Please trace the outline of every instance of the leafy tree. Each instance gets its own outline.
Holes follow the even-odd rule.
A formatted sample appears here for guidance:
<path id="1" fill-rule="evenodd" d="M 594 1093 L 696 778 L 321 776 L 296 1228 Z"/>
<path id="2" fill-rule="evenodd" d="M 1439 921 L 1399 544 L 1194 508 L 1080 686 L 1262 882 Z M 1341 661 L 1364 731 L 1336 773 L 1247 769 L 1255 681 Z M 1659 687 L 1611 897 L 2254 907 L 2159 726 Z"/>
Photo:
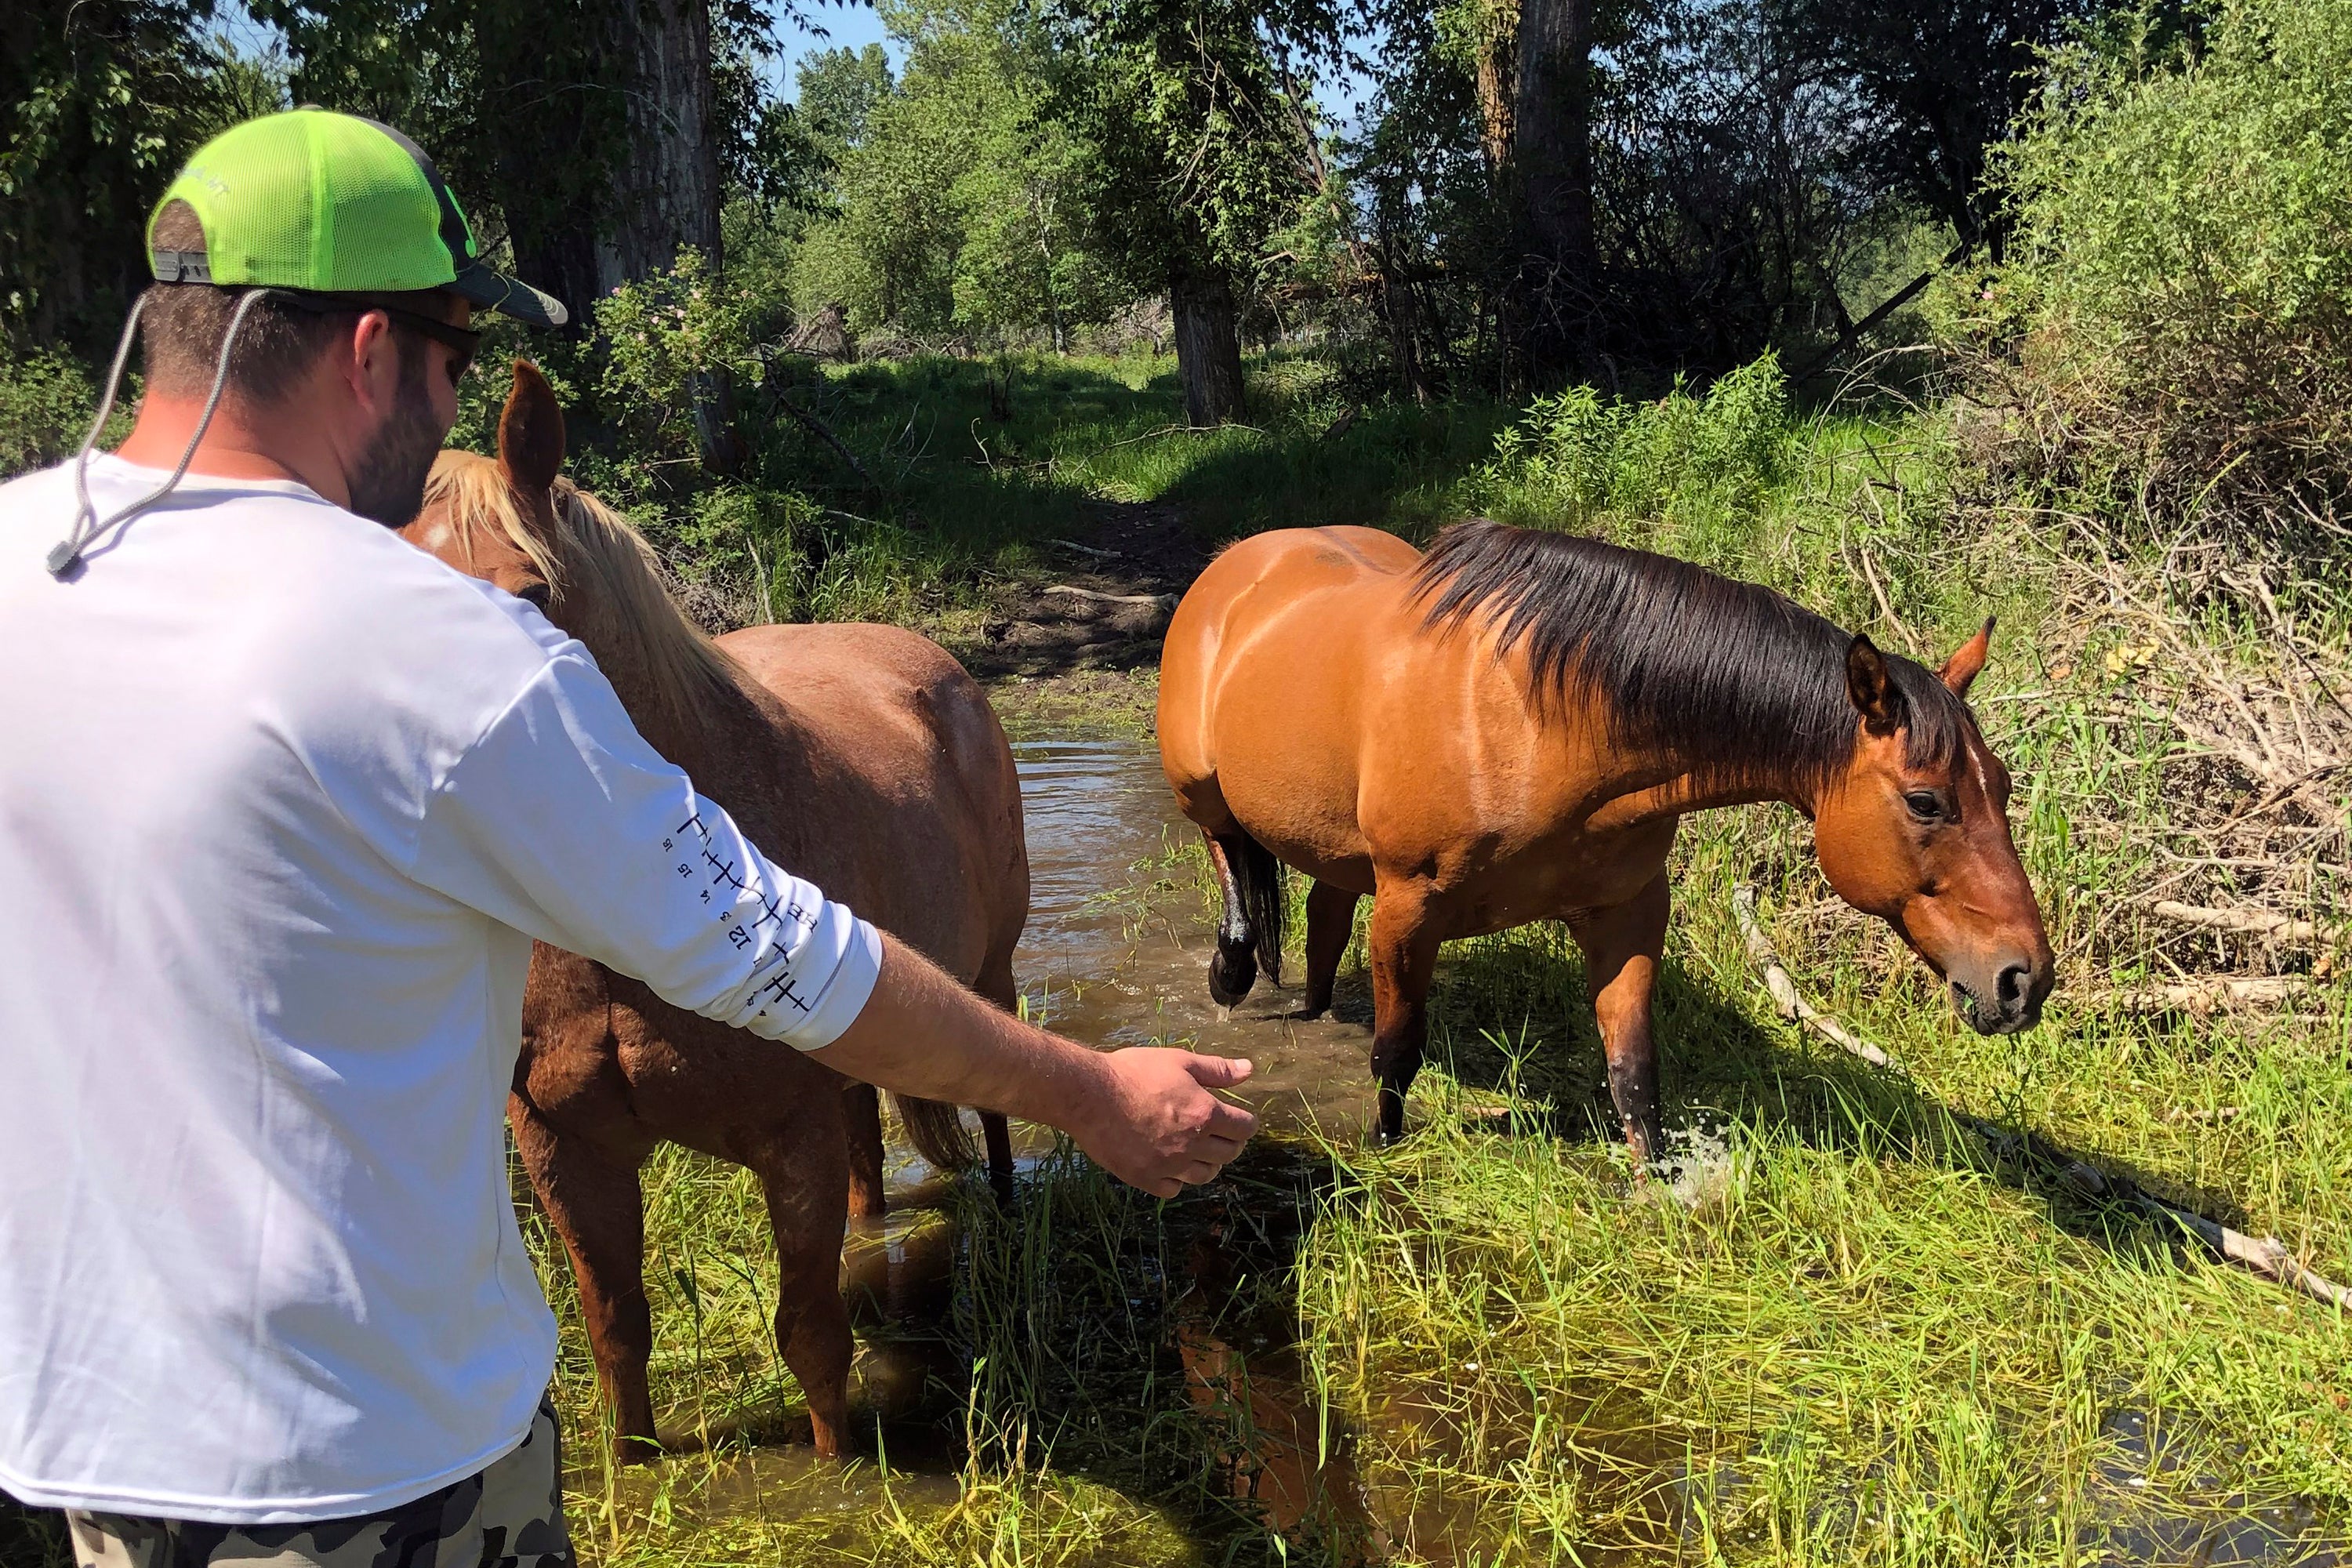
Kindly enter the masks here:
<path id="1" fill-rule="evenodd" d="M 1956 4 L 1919 6 L 1887 5 L 1882 0 L 1803 0 L 1789 6 L 1786 22 L 1798 53 L 1814 68 L 1844 80 L 1854 97 L 1854 121 L 1870 126 L 1870 174 L 1878 188 L 1904 193 L 1940 218 L 1965 242 L 1988 241 L 1998 258 L 2006 226 L 2000 203 L 1985 183 L 1988 151 L 2004 137 L 2036 89 L 2038 51 L 2059 42 L 2074 26 L 2107 8 L 2097 0 L 1962 0 Z"/>
<path id="2" fill-rule="evenodd" d="M 254 63 L 236 61 L 205 32 L 214 14 L 211 0 L 19 0 L 0 13 L 0 328 L 38 342 L 68 342 L 87 353 L 110 346 L 131 295 L 148 278 L 142 235 L 151 207 L 190 150 L 237 115 L 245 98 L 275 90 Z"/>
<path id="3" fill-rule="evenodd" d="M 1056 111 L 1087 147 L 1084 186 L 1096 226 L 1133 288 L 1169 292 L 1188 416 L 1196 425 L 1225 422 L 1242 404 L 1236 295 L 1267 257 L 1269 237 L 1290 224 L 1314 188 L 1307 162 L 1313 124 L 1296 62 L 1332 62 L 1340 51 L 1338 16 L 1327 0 L 1075 0 L 1052 15 Z"/>
<path id="4" fill-rule="evenodd" d="M 822 109 L 831 124 L 855 123 L 857 132 L 840 158 L 835 190 L 839 216 L 809 232 L 795 268 L 795 289 L 803 310 L 839 301 L 861 330 L 888 323 L 925 336 L 958 332 L 998 339 L 1042 328 L 1062 347 L 1073 324 L 1103 319 L 1119 290 L 1093 247 L 1080 170 L 1087 151 L 1070 127 L 1050 119 L 1041 36 L 1006 0 L 956 0 L 951 5 L 894 5 L 886 15 L 908 48 L 908 68 L 894 89 L 862 101 L 864 87 L 886 79 L 846 51 L 833 52 Z"/>
<path id="5" fill-rule="evenodd" d="M 841 47 L 814 51 L 801 61 L 796 70 L 799 112 L 817 143 L 836 162 L 863 139 L 868 117 L 876 105 L 890 97 L 895 85 L 887 55 L 879 43 L 869 43 L 860 50 Z"/>

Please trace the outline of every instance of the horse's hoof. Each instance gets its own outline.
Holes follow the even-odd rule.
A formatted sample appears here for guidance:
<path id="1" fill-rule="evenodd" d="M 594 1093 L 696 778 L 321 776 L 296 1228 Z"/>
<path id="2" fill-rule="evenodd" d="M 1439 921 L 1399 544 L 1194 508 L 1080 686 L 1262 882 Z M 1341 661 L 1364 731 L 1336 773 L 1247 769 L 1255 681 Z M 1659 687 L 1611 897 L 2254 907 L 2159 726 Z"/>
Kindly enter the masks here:
<path id="1" fill-rule="evenodd" d="M 615 1436 L 613 1447 L 614 1462 L 624 1468 L 655 1463 L 663 1458 L 665 1452 L 656 1438 L 643 1436 Z"/>
<path id="2" fill-rule="evenodd" d="M 1221 948 L 1211 959 L 1209 966 L 1209 986 L 1213 1000 L 1220 1006 L 1231 1007 L 1244 1000 L 1254 986 L 1256 976 L 1256 963 L 1254 956 L 1245 952 L 1237 958 L 1230 960 Z"/>

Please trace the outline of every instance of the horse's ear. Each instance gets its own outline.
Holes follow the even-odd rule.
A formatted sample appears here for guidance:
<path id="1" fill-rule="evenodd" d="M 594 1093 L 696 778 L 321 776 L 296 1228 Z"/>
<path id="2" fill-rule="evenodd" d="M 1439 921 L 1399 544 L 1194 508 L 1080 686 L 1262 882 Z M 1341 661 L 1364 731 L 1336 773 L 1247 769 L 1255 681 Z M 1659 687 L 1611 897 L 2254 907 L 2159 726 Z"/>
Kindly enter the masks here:
<path id="1" fill-rule="evenodd" d="M 1865 635 L 1857 634 L 1850 645 L 1845 664 L 1848 691 L 1866 730 L 1874 736 L 1890 734 L 1902 727 L 1907 717 L 1906 702 L 1883 654 Z"/>
<path id="2" fill-rule="evenodd" d="M 499 426 L 499 460 L 510 483 L 526 493 L 540 494 L 550 489 L 562 468 L 565 453 L 564 420 L 552 389 L 536 365 L 520 358 L 514 363 L 512 385 Z"/>
<path id="3" fill-rule="evenodd" d="M 1987 662 L 1990 637 L 1996 623 L 1989 616 L 1978 633 L 1953 653 L 1938 672 L 1944 685 L 1956 695 L 1965 699 L 1971 684 Z"/>

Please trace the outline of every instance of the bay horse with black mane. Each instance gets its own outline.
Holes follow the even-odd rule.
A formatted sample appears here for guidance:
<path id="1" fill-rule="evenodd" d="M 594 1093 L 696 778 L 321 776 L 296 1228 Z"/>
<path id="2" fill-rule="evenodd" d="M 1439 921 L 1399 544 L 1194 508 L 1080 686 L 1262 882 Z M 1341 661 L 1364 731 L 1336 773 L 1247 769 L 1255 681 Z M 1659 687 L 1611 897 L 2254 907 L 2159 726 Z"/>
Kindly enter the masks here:
<path id="1" fill-rule="evenodd" d="M 1980 735 L 1964 698 L 1988 657 L 1990 621 L 1934 674 L 1766 590 L 1675 560 L 1589 539 L 1475 521 L 1446 530 L 1425 555 L 1382 531 L 1342 527 L 1271 531 L 1241 541 L 1213 562 L 1181 601 L 1166 637 L 1157 718 L 1163 767 L 1184 814 L 1204 832 L 1224 900 L 1209 986 L 1221 1005 L 1244 997 L 1261 966 L 1278 984 L 1284 931 L 1283 866 L 1308 874 L 1306 1013 L 1326 1011 L 1360 896 L 1375 898 L 1370 931 L 1379 1136 L 1395 1139 L 1426 1039 L 1426 1003 L 1439 943 L 1548 919 L 1564 921 L 1584 954 L 1614 1103 L 1637 1163 L 1662 1152 L 1652 996 L 1669 916 L 1667 857 L 1682 816 L 1720 805 L 1783 800 L 1811 817 L 1822 873 L 1843 900 L 1887 921 L 1940 978 L 1974 1028 L 1999 1034 L 2032 1028 L 2053 981 L 2053 955 L 2007 821 L 2010 775 Z"/>
<path id="2" fill-rule="evenodd" d="M 520 362 L 499 427 L 498 459 L 445 451 L 406 538 L 453 565 L 531 601 L 589 649 L 643 736 L 731 815 L 763 852 L 906 942 L 1002 1007 L 1016 1004 L 1012 959 L 1028 911 L 1029 881 L 1018 781 L 1007 740 L 978 684 L 935 643 L 898 627 L 867 625 L 763 626 L 709 640 L 669 600 L 647 543 L 617 515 L 559 476 L 565 444 L 562 411 L 537 369 Z M 674 1142 L 753 1169 L 761 1182 L 779 1256 L 776 1340 L 807 1399 L 816 1449 L 839 1452 L 854 1342 L 838 1280 L 845 1215 L 881 1213 L 884 1154 L 877 1094 L 792 1049 L 668 1005 L 636 981 L 543 943 L 534 947 L 509 1121 L 541 1205 L 569 1251 L 621 1458 L 648 1458 L 658 1451 L 647 1380 L 652 1329 L 643 1278 L 641 1167 L 656 1142 Z M 969 1163 L 971 1148 L 955 1107 L 897 1096 L 909 1141 L 935 1164 Z M 1008 1183 L 1012 1159 L 1003 1117 L 982 1115 L 992 1175 Z"/>

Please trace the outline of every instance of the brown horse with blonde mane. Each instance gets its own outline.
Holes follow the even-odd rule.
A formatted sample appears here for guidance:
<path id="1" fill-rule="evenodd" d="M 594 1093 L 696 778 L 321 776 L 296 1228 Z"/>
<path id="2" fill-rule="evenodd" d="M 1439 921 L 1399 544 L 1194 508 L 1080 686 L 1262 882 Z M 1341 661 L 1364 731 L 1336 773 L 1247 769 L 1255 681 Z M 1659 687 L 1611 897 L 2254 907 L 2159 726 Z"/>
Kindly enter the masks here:
<path id="1" fill-rule="evenodd" d="M 924 952 L 998 1005 L 1015 1005 L 1013 955 L 1027 914 L 1029 881 L 1018 780 L 1006 738 L 979 687 L 946 652 L 919 635 L 882 625 L 765 626 L 709 640 L 668 598 L 648 545 L 624 520 L 559 476 L 564 444 L 562 414 L 536 368 L 518 362 L 494 459 L 445 451 L 406 538 L 458 568 L 531 601 L 590 650 L 643 735 L 731 815 L 763 852 Z M 534 949 L 509 1119 L 536 1193 L 572 1258 L 587 1327 L 624 1459 L 658 1452 L 646 1375 L 652 1329 L 644 1285 L 640 1167 L 656 1143 L 670 1141 L 753 1169 L 762 1184 L 781 1263 L 775 1335 L 806 1396 L 817 1450 L 836 1455 L 845 1426 L 853 1337 L 838 1286 L 845 1216 L 882 1211 L 883 1148 L 877 1093 L 793 1051 L 664 1004 L 638 982 L 542 943 Z M 972 1153 L 955 1107 L 896 1097 L 909 1140 L 934 1164 L 968 1164 Z M 1009 1181 L 1012 1157 L 1003 1117 L 983 1115 L 992 1173 Z"/>
<path id="2" fill-rule="evenodd" d="M 1476 521 L 1447 530 L 1425 555 L 1395 536 L 1361 527 L 1281 531 L 1243 540 L 1211 564 L 1180 604 L 1166 637 L 1158 716 L 1163 767 L 1183 811 L 1205 834 L 1224 900 L 1209 986 L 1220 1004 L 1245 996 L 1261 964 L 1278 984 L 1284 931 L 1283 866 L 1308 874 L 1306 1013 L 1327 1010 L 1360 896 L 1375 897 L 1369 937 L 1381 1138 L 1396 1138 L 1426 1038 L 1426 1001 L 1440 942 L 1549 919 L 1563 921 L 1584 953 L 1614 1103 L 1637 1163 L 1661 1153 L 1652 997 L 1669 915 L 1666 860 L 1681 816 L 1719 805 L 1783 800 L 1812 818 L 1820 868 L 1842 899 L 1887 921 L 1948 985 L 1958 1010 L 1985 1034 L 2031 1028 L 2052 983 L 2053 955 L 2006 817 L 2010 782 L 1964 700 L 1988 654 L 1990 621 L 1934 674 L 1760 587 L 1603 542 Z"/>

